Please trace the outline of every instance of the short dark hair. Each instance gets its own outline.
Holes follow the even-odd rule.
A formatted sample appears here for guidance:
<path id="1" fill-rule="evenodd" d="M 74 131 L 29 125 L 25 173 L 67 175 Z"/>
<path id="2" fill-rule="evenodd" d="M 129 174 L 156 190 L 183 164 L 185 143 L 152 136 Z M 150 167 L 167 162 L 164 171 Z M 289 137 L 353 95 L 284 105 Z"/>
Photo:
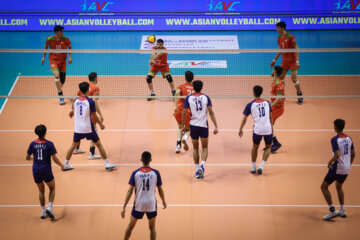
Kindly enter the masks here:
<path id="1" fill-rule="evenodd" d="M 97 77 L 97 73 L 93 72 L 92 72 L 88 75 L 89 81 L 94 82 Z"/>
<path id="2" fill-rule="evenodd" d="M 87 82 L 81 82 L 79 85 L 80 92 L 81 91 L 84 95 L 89 89 L 89 83 Z"/>
<path id="3" fill-rule="evenodd" d="M 191 83 L 193 81 L 194 77 L 194 76 L 193 72 L 189 71 L 186 71 L 185 74 L 185 78 L 187 82 Z"/>
<path id="4" fill-rule="evenodd" d="M 164 43 L 163 39 L 159 39 L 155 42 L 160 43 Z"/>
<path id="5" fill-rule="evenodd" d="M 61 31 L 65 28 L 64 27 L 59 25 L 56 25 L 54 28 L 54 32 L 57 33 L 55 32 Z"/>
<path id="6" fill-rule="evenodd" d="M 286 23 L 283 21 L 281 21 L 277 23 L 276 26 L 276 27 L 280 27 L 284 29 L 285 31 L 286 29 Z"/>
<path id="7" fill-rule="evenodd" d="M 40 138 L 44 138 L 45 134 L 46 134 L 47 130 L 46 126 L 42 124 L 41 124 L 37 126 L 36 126 L 35 130 L 35 134 Z"/>
<path id="8" fill-rule="evenodd" d="M 282 75 L 281 74 L 283 73 L 283 68 L 280 66 L 275 66 L 274 69 L 278 77 Z"/>
<path id="9" fill-rule="evenodd" d="M 337 119 L 334 121 L 334 125 L 337 130 L 342 131 L 343 131 L 343 130 L 345 126 L 345 120 L 341 119 Z"/>
<path id="10" fill-rule="evenodd" d="M 197 80 L 193 82 L 193 87 L 196 93 L 197 91 L 197 93 L 201 92 L 201 91 L 203 87 L 203 82 L 201 80 Z"/>
<path id="11" fill-rule="evenodd" d="M 255 85 L 253 88 L 253 90 L 255 97 L 260 97 L 263 91 L 263 88 L 259 85 Z"/>
<path id="12" fill-rule="evenodd" d="M 151 159 L 151 153 L 147 151 L 146 151 L 142 153 L 141 159 L 144 165 L 148 165 L 150 163 Z"/>

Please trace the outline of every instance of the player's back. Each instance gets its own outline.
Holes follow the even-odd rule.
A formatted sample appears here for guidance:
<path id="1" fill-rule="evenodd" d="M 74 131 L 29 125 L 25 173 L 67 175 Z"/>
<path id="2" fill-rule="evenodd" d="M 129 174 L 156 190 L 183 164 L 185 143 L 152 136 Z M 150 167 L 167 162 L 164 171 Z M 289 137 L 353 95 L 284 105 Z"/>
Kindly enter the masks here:
<path id="1" fill-rule="evenodd" d="M 53 143 L 50 141 L 43 139 L 38 139 L 30 143 L 30 145 L 28 151 L 29 154 L 33 154 L 34 161 L 33 162 L 33 171 L 35 172 L 39 172 L 51 170 L 51 156 L 56 153 L 56 151 Z"/>
<path id="2" fill-rule="evenodd" d="M 256 99 L 246 105 L 245 109 L 243 114 L 247 116 L 251 114 L 254 121 L 254 125 L 253 129 L 255 134 L 262 135 L 268 135 L 272 134 L 272 126 L 270 121 L 271 107 L 270 103 L 269 102 L 265 100 L 260 98 L 261 99 Z"/>
<path id="3" fill-rule="evenodd" d="M 345 134 L 338 134 L 337 136 L 333 137 L 331 141 L 333 149 L 334 150 L 339 150 L 340 152 L 340 156 L 338 160 L 334 163 L 333 167 L 335 167 L 337 171 L 335 172 L 338 174 L 347 174 L 350 172 L 351 160 L 351 150 L 354 149 L 353 143 L 351 137 Z"/>
<path id="4" fill-rule="evenodd" d="M 74 132 L 77 133 L 90 133 L 94 131 L 93 125 L 91 121 L 91 114 L 95 112 L 96 112 L 95 106 L 95 102 L 91 99 L 87 97 L 80 97 L 76 99 L 75 99 L 73 105 L 74 103 L 74 117 L 75 115 Z"/>
<path id="5" fill-rule="evenodd" d="M 179 86 L 178 88 L 180 91 L 180 96 L 186 96 L 191 95 L 194 91 L 192 84 L 193 83 L 188 83 L 185 83 Z M 178 103 L 177 107 L 182 107 L 184 103 L 185 99 L 181 98 L 179 98 L 178 101 Z"/>
<path id="6" fill-rule="evenodd" d="M 134 204 L 135 206 L 135 210 L 141 212 L 152 212 L 156 211 L 156 196 L 155 198 L 156 191 L 156 187 L 162 185 L 160 174 L 158 170 L 153 169 L 149 167 L 143 167 L 133 172 L 129 182 L 130 185 L 135 186 L 136 193 L 135 194 L 135 200 Z"/>
<path id="7" fill-rule="evenodd" d="M 100 88 L 98 86 L 91 82 L 89 82 L 89 91 L 88 96 L 96 96 L 100 95 Z M 80 90 L 78 90 L 77 95 L 77 96 L 81 96 L 82 95 Z"/>
<path id="8" fill-rule="evenodd" d="M 184 107 L 186 108 L 190 108 L 191 114 L 190 126 L 191 125 L 201 127 L 208 127 L 207 114 L 207 107 L 212 105 L 210 98 L 206 95 L 201 93 L 194 93 L 186 97 L 184 103 Z"/>
<path id="9" fill-rule="evenodd" d="M 282 96 L 285 96 L 285 88 L 283 83 L 281 79 L 276 79 L 278 80 L 273 81 L 271 87 L 271 92 L 272 96 L 276 96 L 279 95 L 280 92 Z M 280 107 L 284 107 L 284 104 L 285 100 L 283 97 L 280 102 L 275 106 L 276 108 Z M 275 98 L 271 98 L 271 101 L 273 102 L 277 99 Z"/>

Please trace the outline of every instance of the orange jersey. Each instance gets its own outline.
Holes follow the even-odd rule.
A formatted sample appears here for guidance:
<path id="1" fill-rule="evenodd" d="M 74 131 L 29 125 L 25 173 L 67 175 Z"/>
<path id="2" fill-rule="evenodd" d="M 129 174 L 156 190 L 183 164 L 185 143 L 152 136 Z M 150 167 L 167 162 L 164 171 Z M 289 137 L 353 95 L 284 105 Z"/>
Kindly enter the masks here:
<path id="1" fill-rule="evenodd" d="M 71 43 L 69 39 L 70 38 L 68 38 L 64 36 L 61 38 L 59 39 L 55 35 L 48 37 L 46 40 L 46 45 L 49 46 L 50 49 L 67 49 L 70 45 L 71 47 Z M 65 61 L 67 56 L 67 53 L 50 53 L 49 55 L 49 59 L 59 61 Z"/>
<path id="2" fill-rule="evenodd" d="M 95 84 L 90 82 L 89 85 L 89 92 L 88 96 L 99 96 L 100 94 L 100 88 L 95 85 Z M 79 90 L 77 94 L 79 96 L 81 96 L 81 91 Z"/>
<path id="3" fill-rule="evenodd" d="M 180 96 L 186 96 L 191 95 L 194 91 L 192 84 L 187 82 L 188 83 L 185 83 L 181 85 L 176 89 L 179 89 L 180 91 Z M 183 106 L 185 99 L 181 98 L 179 98 L 178 101 L 177 108 L 182 107 L 183 107 Z"/>
<path id="4" fill-rule="evenodd" d="M 281 80 L 279 79 L 278 79 L 274 81 L 273 82 L 271 86 L 271 95 L 274 96 L 280 95 L 280 92 L 283 97 L 285 94 L 284 86 Z M 274 108 L 284 107 L 284 105 L 285 99 L 283 98 Z M 271 98 L 271 103 L 273 103 L 274 102 L 276 98 Z"/>
<path id="5" fill-rule="evenodd" d="M 283 37 L 281 34 L 278 38 L 278 44 L 281 50 L 282 49 L 295 49 L 296 47 L 296 41 L 294 36 L 289 33 L 286 33 Z M 285 61 L 296 61 L 296 53 L 282 53 L 282 60 Z"/>
<path id="6" fill-rule="evenodd" d="M 168 65 L 167 60 L 168 53 L 160 53 L 158 54 L 157 54 L 153 61 L 154 61 L 154 65 L 152 66 L 158 67 L 162 67 Z M 160 49 L 155 46 L 151 49 Z M 165 47 L 161 48 L 161 49 L 165 50 L 166 48 Z"/>

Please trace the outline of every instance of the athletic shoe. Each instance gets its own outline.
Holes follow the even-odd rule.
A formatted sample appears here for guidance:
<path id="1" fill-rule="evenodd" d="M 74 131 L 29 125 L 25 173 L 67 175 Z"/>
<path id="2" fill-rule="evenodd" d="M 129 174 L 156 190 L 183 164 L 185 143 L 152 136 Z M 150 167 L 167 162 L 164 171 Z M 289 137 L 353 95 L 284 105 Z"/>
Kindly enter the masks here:
<path id="1" fill-rule="evenodd" d="M 204 174 L 205 170 L 203 165 L 201 165 L 201 167 L 199 169 L 199 179 L 204 179 Z"/>
<path id="2" fill-rule="evenodd" d="M 43 210 L 41 215 L 41 219 L 45 219 L 47 216 L 47 214 L 45 210 Z"/>
<path id="3" fill-rule="evenodd" d="M 322 218 L 325 220 L 331 220 L 331 219 L 336 217 L 339 216 L 339 212 L 340 211 L 336 210 L 333 212 L 330 211 L 327 215 L 326 215 Z"/>
<path id="4" fill-rule="evenodd" d="M 80 154 L 85 153 L 85 151 L 79 148 L 80 149 L 75 149 L 73 152 L 73 154 Z"/>
<path id="5" fill-rule="evenodd" d="M 256 167 L 252 167 L 250 171 L 250 173 L 255 174 L 256 172 Z"/>
<path id="6" fill-rule="evenodd" d="M 64 105 L 65 103 L 64 98 L 60 98 L 59 101 L 59 105 Z"/>
<path id="7" fill-rule="evenodd" d="M 90 153 L 88 157 L 89 160 L 94 160 L 103 158 L 99 155 L 95 154 L 93 155 Z"/>
<path id="8" fill-rule="evenodd" d="M 181 144 L 177 144 L 175 151 L 175 153 L 180 153 L 181 149 Z"/>
<path id="9" fill-rule="evenodd" d="M 340 210 L 339 212 L 339 216 L 343 218 L 346 218 L 347 217 L 346 212 L 345 210 Z"/>
<path id="10" fill-rule="evenodd" d="M 281 148 L 282 145 L 279 143 L 275 144 L 273 144 L 271 148 L 271 153 L 277 152 L 276 151 L 280 148 Z"/>
<path id="11" fill-rule="evenodd" d="M 64 167 L 63 171 L 67 171 L 75 169 L 74 168 L 74 167 L 68 164 L 66 165 L 64 165 Z"/>
<path id="12" fill-rule="evenodd" d="M 298 98 L 298 104 L 301 105 L 303 104 L 303 98 Z"/>
<path id="13" fill-rule="evenodd" d="M 200 168 L 196 171 L 195 176 L 195 178 L 199 178 L 199 174 Z"/>
<path id="14" fill-rule="evenodd" d="M 185 134 L 182 139 L 183 147 L 185 151 L 188 151 L 189 149 L 189 145 L 188 147 L 187 140 L 188 138 L 186 134 Z"/>
<path id="15" fill-rule="evenodd" d="M 263 167 L 260 167 L 257 169 L 257 172 L 260 176 L 263 172 Z"/>
<path id="16" fill-rule="evenodd" d="M 151 97 L 146 99 L 148 100 L 146 101 L 151 101 L 156 99 L 152 97 Z M 150 96 L 156 96 L 155 93 L 151 93 L 153 94 L 150 94 Z"/>
<path id="17" fill-rule="evenodd" d="M 115 165 L 111 163 L 107 163 L 106 165 L 105 163 L 105 170 L 113 170 L 116 166 Z"/>
<path id="18" fill-rule="evenodd" d="M 51 220 L 55 219 L 54 213 L 53 213 L 52 209 L 48 208 L 47 207 L 46 213 L 51 219 Z"/>

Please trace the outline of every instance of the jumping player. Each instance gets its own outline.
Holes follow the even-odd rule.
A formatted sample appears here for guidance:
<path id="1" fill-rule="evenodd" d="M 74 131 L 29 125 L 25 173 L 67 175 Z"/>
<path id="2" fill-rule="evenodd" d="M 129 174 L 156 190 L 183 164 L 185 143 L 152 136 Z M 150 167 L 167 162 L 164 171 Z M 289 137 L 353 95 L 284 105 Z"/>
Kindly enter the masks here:
<path id="1" fill-rule="evenodd" d="M 152 80 L 160 70 L 161 74 L 162 72 L 162 77 L 167 79 L 169 83 L 172 93 L 173 97 L 175 94 L 175 89 L 173 81 L 167 61 L 167 59 L 168 53 L 154 52 L 150 57 L 149 64 L 151 67 L 146 78 L 147 83 L 150 90 L 150 96 L 155 96 L 155 93 L 153 89 L 153 85 Z M 161 38 L 156 41 L 156 46 L 155 46 L 151 49 L 160 49 L 167 50 L 164 46 L 164 42 Z M 150 101 L 156 99 L 152 97 L 151 97 L 146 100 Z"/>
<path id="2" fill-rule="evenodd" d="M 260 98 L 263 91 L 263 87 L 256 85 L 253 89 L 254 100 L 247 104 L 244 110 L 243 114 L 244 114 L 240 127 L 239 132 L 239 136 L 242 137 L 243 135 L 243 127 L 246 125 L 247 117 L 251 114 L 254 121 L 253 132 L 253 145 L 251 153 L 252 161 L 252 167 L 250 171 L 254 175 L 256 172 L 256 162 L 260 141 L 264 138 L 266 148 L 263 154 L 263 158 L 262 162 L 257 170 L 258 174 L 262 174 L 266 162 L 270 154 L 270 150 L 272 143 L 273 130 L 272 129 L 272 116 L 271 111 L 272 111 L 270 103 L 264 99 Z"/>
<path id="3" fill-rule="evenodd" d="M 64 167 L 57 157 L 56 154 L 57 152 L 53 143 L 45 139 L 46 132 L 47 130 L 45 125 L 39 125 L 35 127 L 35 132 L 38 137 L 38 139 L 32 142 L 29 147 L 27 152 L 26 159 L 27 160 L 33 160 L 33 173 L 34 180 L 39 190 L 39 197 L 40 203 L 42 210 L 41 219 L 45 219 L 48 215 L 51 219 L 55 218 L 52 208 L 55 196 L 55 180 L 52 172 L 51 163 L 51 157 L 55 163 L 63 169 Z M 49 196 L 49 204 L 47 209 L 45 211 L 45 186 L 44 181 L 50 189 Z M 31 157 L 33 154 L 33 159 Z"/>
<path id="4" fill-rule="evenodd" d="M 184 101 L 184 99 L 180 98 L 175 98 L 175 104 L 174 115 L 179 127 L 177 134 L 177 141 L 175 153 L 180 153 L 181 147 L 181 143 L 183 143 L 185 152 L 186 151 L 190 150 L 189 149 L 187 142 L 187 140 L 190 134 L 190 110 L 188 109 L 186 114 L 185 123 L 185 133 L 182 138 L 182 130 L 181 126 L 182 120 L 182 116 Z M 193 88 L 192 83 L 194 76 L 194 74 L 190 71 L 186 71 L 185 73 L 185 77 L 186 83 L 183 84 L 178 87 L 175 94 L 177 96 L 186 96 L 190 95 L 194 92 Z"/>
<path id="5" fill-rule="evenodd" d="M 96 123 L 100 125 L 101 129 L 104 129 L 105 127 L 99 118 L 96 113 L 96 108 L 94 100 L 88 98 L 89 88 L 89 83 L 85 82 L 79 83 L 79 88 L 81 92 L 81 97 L 75 99 L 73 103 L 72 108 L 69 114 L 71 119 L 75 115 L 74 128 L 74 133 L 73 142 L 71 146 L 67 152 L 64 166 L 64 170 L 71 170 L 74 168 L 69 165 L 69 161 L 72 155 L 75 148 L 80 144 L 80 140 L 85 138 L 94 142 L 98 149 L 105 163 L 105 170 L 111 170 L 115 168 L 115 165 L 110 163 L 107 158 L 107 155 L 99 138 L 94 128 L 91 118 L 93 117 Z"/>
<path id="6" fill-rule="evenodd" d="M 186 115 L 189 108 L 191 112 L 190 129 L 190 136 L 191 136 L 194 149 L 193 154 L 193 158 L 196 168 L 195 177 L 199 179 L 204 179 L 205 165 L 208 155 L 208 140 L 209 132 L 207 116 L 207 112 L 209 112 L 210 117 L 215 127 L 214 134 L 218 134 L 218 127 L 214 112 L 213 113 L 212 104 L 210 98 L 206 95 L 201 93 L 203 82 L 199 80 L 193 81 L 193 88 L 195 93 L 187 96 L 184 102 L 184 108 L 182 114 L 182 122 L 181 126 L 184 132 L 186 130 L 185 125 Z M 202 148 L 201 161 L 201 165 L 199 168 L 199 138 L 200 136 Z"/>
<path id="7" fill-rule="evenodd" d="M 61 105 L 65 104 L 64 98 L 62 98 L 63 94 L 62 88 L 65 82 L 66 76 L 66 63 L 67 53 L 49 53 L 49 62 L 51 67 L 51 71 L 53 72 L 55 79 L 55 84 L 57 88 L 60 98 L 59 103 Z M 45 49 L 51 48 L 49 49 L 68 49 L 66 48 L 72 49 L 71 43 L 68 37 L 63 35 L 63 31 L 64 27 L 58 25 L 54 27 L 55 35 L 51 36 L 46 39 Z M 71 64 L 73 60 L 72 59 L 72 53 L 69 53 L 68 63 Z M 41 61 L 43 66 L 45 61 L 45 57 L 46 53 L 44 53 Z"/>
<path id="8" fill-rule="evenodd" d="M 155 227 L 157 212 L 157 203 L 155 195 L 157 187 L 163 205 L 163 209 L 167 208 L 167 204 L 165 200 L 164 192 L 162 188 L 162 182 L 161 177 L 159 171 L 151 168 L 149 163 L 152 161 L 150 152 L 143 152 L 141 158 L 143 166 L 132 173 L 131 177 L 129 182 L 130 186 L 125 199 L 121 214 L 122 218 L 125 218 L 125 213 L 126 207 L 131 197 L 135 188 L 135 199 L 131 216 L 130 222 L 126 230 L 124 238 L 126 240 L 130 238 L 133 229 L 137 223 L 138 219 L 142 219 L 145 213 L 149 221 L 150 237 L 151 240 L 156 240 L 156 231 Z"/>
<path id="9" fill-rule="evenodd" d="M 329 204 L 330 212 L 322 218 L 325 220 L 329 220 L 340 215 L 340 216 L 344 218 L 347 216 L 344 206 L 344 193 L 342 187 L 350 171 L 351 164 L 353 163 L 355 156 L 355 152 L 353 143 L 351 137 L 343 133 L 343 130 L 345 126 L 345 121 L 341 119 L 336 119 L 334 122 L 334 129 L 337 135 L 331 139 L 331 141 L 333 156 L 329 162 L 328 165 L 329 170 L 321 186 L 321 190 L 328 205 Z M 336 180 L 336 188 L 340 204 L 340 211 L 336 210 L 333 204 L 332 199 L 330 192 L 327 188 Z"/>
<path id="10" fill-rule="evenodd" d="M 298 51 L 295 53 L 291 52 L 289 53 L 281 53 L 282 57 L 282 62 L 281 66 L 284 70 L 281 76 L 281 80 L 284 80 L 287 73 L 290 69 L 291 74 L 291 78 L 295 86 L 297 92 L 297 96 L 302 96 L 302 93 L 300 83 L 298 79 L 298 69 L 300 68 L 299 55 Z M 276 24 L 278 34 L 280 34 L 278 38 L 278 44 L 280 49 L 298 49 L 298 46 L 294 36 L 287 32 L 286 31 L 286 26 L 285 22 L 281 21 Z M 270 67 L 274 67 L 277 60 L 280 56 L 280 53 L 277 53 L 270 65 Z M 298 99 L 298 104 L 302 104 L 304 98 L 300 97 Z"/>
<path id="11" fill-rule="evenodd" d="M 280 76 L 282 75 L 283 71 L 282 67 L 278 66 L 275 66 L 272 73 L 273 81 L 271 87 L 271 94 L 272 96 L 276 96 L 276 98 L 271 98 L 271 105 L 272 113 L 273 125 L 274 125 L 276 120 L 284 113 L 284 105 L 285 99 L 280 97 L 285 95 L 285 92 L 283 83 Z M 271 152 L 275 152 L 282 146 L 278 141 L 276 137 L 277 136 L 273 136 L 272 143 Z"/>
<path id="12" fill-rule="evenodd" d="M 100 94 L 100 88 L 96 85 L 98 81 L 97 74 L 98 73 L 92 72 L 88 75 L 89 81 L 89 92 L 88 96 L 99 96 Z M 99 155 L 95 154 L 95 145 L 93 141 L 90 141 L 90 152 L 88 158 L 90 160 L 99 159 L 102 157 Z M 104 120 L 104 118 L 100 110 L 100 108 L 98 102 L 98 98 L 92 98 L 95 102 L 96 108 L 96 113 L 98 113 L 101 121 L 102 123 Z M 84 153 L 85 151 L 80 149 L 80 145 L 74 150 L 74 154 Z M 96 132 L 96 123 L 93 117 L 92 118 L 92 122 Z M 79 90 L 77 94 L 79 96 L 81 96 L 81 91 Z"/>

